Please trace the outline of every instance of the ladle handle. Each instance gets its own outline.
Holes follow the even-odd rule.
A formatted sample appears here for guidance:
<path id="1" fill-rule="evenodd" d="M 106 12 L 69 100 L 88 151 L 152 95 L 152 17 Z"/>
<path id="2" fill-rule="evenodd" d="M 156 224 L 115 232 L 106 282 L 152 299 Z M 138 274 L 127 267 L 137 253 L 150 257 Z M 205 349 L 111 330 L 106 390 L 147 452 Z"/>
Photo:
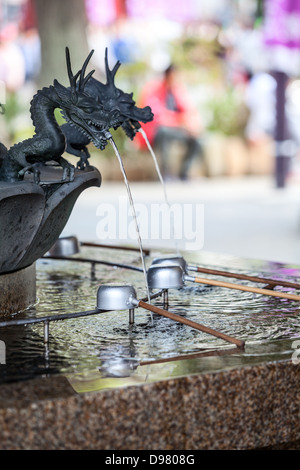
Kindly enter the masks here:
<path id="1" fill-rule="evenodd" d="M 236 284 L 220 281 L 215 280 L 196 277 L 187 276 L 186 279 L 193 282 L 210 285 L 227 288 L 244 291 L 265 295 L 283 298 L 293 300 L 300 301 L 300 296 L 298 295 L 280 292 L 275 291 L 267 289 L 247 286 Z"/>
<path id="2" fill-rule="evenodd" d="M 261 277 L 252 276 L 244 274 L 231 272 L 227 271 L 213 269 L 196 266 L 188 266 L 188 270 L 199 272 L 203 274 L 208 274 L 215 275 L 243 280 L 271 285 L 275 287 L 276 286 L 290 287 L 291 288 L 300 289 L 300 284 L 292 282 L 279 279 L 273 279 Z"/>
<path id="3" fill-rule="evenodd" d="M 193 328 L 209 334 L 217 337 L 226 341 L 237 345 L 238 347 L 243 348 L 244 346 L 244 341 L 237 339 L 222 333 L 200 324 L 190 320 L 182 317 L 173 313 L 147 303 L 143 301 L 139 301 L 138 306 L 158 314 L 166 317 L 170 319 L 189 326 Z"/>

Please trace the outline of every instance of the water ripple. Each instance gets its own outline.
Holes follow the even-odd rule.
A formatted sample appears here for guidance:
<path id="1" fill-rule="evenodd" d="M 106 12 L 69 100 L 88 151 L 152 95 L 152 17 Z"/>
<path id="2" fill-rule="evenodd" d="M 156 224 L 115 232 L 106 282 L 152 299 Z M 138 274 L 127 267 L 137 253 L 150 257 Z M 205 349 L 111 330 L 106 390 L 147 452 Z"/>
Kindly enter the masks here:
<path id="1" fill-rule="evenodd" d="M 19 376 L 21 364 L 24 377 L 32 372 L 41 373 L 52 371 L 81 370 L 88 368 L 101 367 L 109 361 L 115 361 L 117 357 L 132 365 L 132 361 L 144 361 L 193 353 L 207 349 L 223 348 L 225 341 L 155 314 L 152 321 L 150 313 L 146 310 L 140 308 L 135 310 L 135 323 L 130 325 L 128 319 L 128 311 L 102 313 L 96 316 L 73 319 L 50 323 L 50 363 L 44 357 L 43 328 L 41 324 L 29 325 L 14 329 L 6 328 L 2 335 L 7 345 L 7 368 L 3 376 Z M 248 344 L 270 344 L 274 341 L 289 340 L 299 337 L 300 320 L 298 302 L 218 287 L 187 283 L 183 288 L 169 291 L 169 308 L 172 312 L 226 334 L 244 340 Z M 96 296 L 99 283 L 118 282 L 131 283 L 135 288 L 139 299 L 147 295 L 142 273 L 108 266 L 97 266 L 95 279 L 91 277 L 90 265 L 84 263 L 46 260 L 39 260 L 37 267 L 37 290 L 38 300 L 35 306 L 21 313 L 20 317 L 31 317 L 74 312 L 94 309 L 96 305 Z M 139 265 L 137 254 L 118 253 L 118 261 L 134 265 Z M 97 256 L 110 261 L 114 255 L 106 250 L 97 252 Z M 162 298 L 152 301 L 162 308 Z"/>

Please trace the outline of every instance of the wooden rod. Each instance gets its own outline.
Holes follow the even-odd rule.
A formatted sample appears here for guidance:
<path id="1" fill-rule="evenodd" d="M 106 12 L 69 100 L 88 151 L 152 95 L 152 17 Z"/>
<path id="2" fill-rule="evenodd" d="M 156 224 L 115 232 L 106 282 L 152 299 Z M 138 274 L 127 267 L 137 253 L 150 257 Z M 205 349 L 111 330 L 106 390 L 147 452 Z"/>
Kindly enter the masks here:
<path id="1" fill-rule="evenodd" d="M 195 268 L 196 271 L 206 274 L 218 275 L 222 276 L 227 277 L 250 281 L 260 283 L 265 283 L 271 285 L 275 285 L 273 286 L 279 285 L 284 287 L 300 289 L 300 284 L 292 282 L 282 280 L 278 280 L 260 277 L 257 277 L 238 273 L 234 273 L 226 271 L 211 269 L 197 266 L 190 268 Z"/>
<path id="2" fill-rule="evenodd" d="M 195 322 L 180 316 L 173 313 L 152 305 L 140 300 L 138 302 L 138 306 L 150 311 L 166 317 L 170 319 L 189 326 L 193 328 L 209 334 L 217 337 L 231 343 L 235 344 L 240 348 L 244 347 L 245 342 L 227 335 Z"/>
<path id="3" fill-rule="evenodd" d="M 227 288 L 244 291 L 265 295 L 283 298 L 293 300 L 300 301 L 300 296 L 298 295 L 275 291 L 267 289 L 253 287 L 240 285 L 221 281 L 196 277 L 186 276 L 186 279 L 193 282 L 210 285 Z"/>
<path id="4" fill-rule="evenodd" d="M 80 242 L 81 247 L 82 246 L 100 248 L 104 248 L 121 250 L 128 251 L 139 251 L 139 248 L 132 247 L 119 245 L 100 244 L 91 242 Z M 149 255 L 150 254 L 150 250 L 148 249 L 144 249 L 143 247 L 143 251 L 145 255 Z"/>
<path id="5" fill-rule="evenodd" d="M 158 359 L 156 360 L 142 361 L 138 364 L 141 366 L 147 366 L 149 365 L 165 363 L 177 361 L 197 358 L 206 357 L 210 357 L 223 356 L 227 355 L 234 354 L 237 352 L 238 348 L 235 347 L 235 348 L 215 350 L 188 354 L 184 355 L 176 356 L 168 358 Z"/>

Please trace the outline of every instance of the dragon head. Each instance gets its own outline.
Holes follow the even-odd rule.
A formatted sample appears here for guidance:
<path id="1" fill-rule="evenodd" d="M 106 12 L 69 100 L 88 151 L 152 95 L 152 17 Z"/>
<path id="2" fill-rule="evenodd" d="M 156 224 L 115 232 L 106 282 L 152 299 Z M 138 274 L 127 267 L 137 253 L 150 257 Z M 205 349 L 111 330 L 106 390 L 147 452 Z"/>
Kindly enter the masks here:
<path id="1" fill-rule="evenodd" d="M 146 122 L 151 121 L 153 117 L 150 107 L 140 108 L 136 107 L 133 98 L 133 94 L 128 94 L 117 88 L 114 83 L 114 78 L 117 71 L 121 64 L 117 62 L 111 71 L 108 65 L 107 48 L 105 52 L 105 63 L 107 80 L 106 85 L 92 77 L 94 69 L 85 76 L 87 66 L 94 51 L 92 50 L 85 61 L 82 68 L 74 76 L 72 72 L 69 50 L 70 49 L 66 48 L 66 58 L 70 87 L 67 88 L 63 86 L 56 80 L 54 80 L 54 89 L 58 98 L 59 106 L 65 119 L 70 125 L 75 126 L 92 141 L 97 148 L 104 149 L 108 140 L 111 136 L 109 129 L 113 128 L 115 130 L 121 126 L 128 136 L 133 139 L 137 131 L 141 126 L 139 121 Z"/>
<path id="2" fill-rule="evenodd" d="M 108 59 L 108 51 L 106 47 L 105 52 L 105 61 L 106 83 L 104 84 L 92 77 L 88 82 L 86 88 L 87 92 L 94 97 L 95 100 L 102 103 L 104 112 L 106 113 L 106 122 L 108 129 L 112 128 L 115 130 L 120 126 L 132 140 L 136 134 L 137 130 L 141 127 L 140 122 L 150 122 L 153 118 L 153 114 L 149 106 L 142 108 L 137 107 L 135 102 L 133 99 L 133 93 L 127 93 L 116 87 L 114 82 L 115 76 L 121 64 L 118 60 L 112 69 L 109 68 Z"/>
<path id="3" fill-rule="evenodd" d="M 61 110 L 63 116 L 70 125 L 74 126 L 91 140 L 97 148 L 104 149 L 107 143 L 107 139 L 111 136 L 108 131 L 107 120 L 106 113 L 101 102 L 89 94 L 86 87 L 94 72 L 94 69 L 85 76 L 85 72 L 89 61 L 94 51 L 91 51 L 84 63 L 82 69 L 73 75 L 71 67 L 69 49 L 66 47 L 66 57 L 68 74 L 70 83 L 70 87 L 66 88 L 55 79 L 53 83 L 57 98 L 58 104 Z"/>

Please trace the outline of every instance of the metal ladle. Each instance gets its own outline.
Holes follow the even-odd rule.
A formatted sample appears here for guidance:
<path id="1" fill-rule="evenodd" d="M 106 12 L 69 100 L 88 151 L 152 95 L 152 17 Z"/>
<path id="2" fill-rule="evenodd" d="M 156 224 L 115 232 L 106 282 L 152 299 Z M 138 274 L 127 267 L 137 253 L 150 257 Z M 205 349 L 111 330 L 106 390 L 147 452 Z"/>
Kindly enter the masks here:
<path id="1" fill-rule="evenodd" d="M 193 328 L 217 337 L 229 342 L 235 344 L 240 348 L 244 348 L 244 341 L 242 341 L 222 333 L 200 324 L 175 314 L 145 302 L 136 298 L 136 290 L 130 285 L 109 284 L 107 285 L 102 285 L 98 288 L 97 297 L 97 309 L 102 310 L 124 310 L 128 309 L 132 312 L 136 307 L 141 307 L 147 310 L 183 324 L 185 324 Z"/>
<path id="2" fill-rule="evenodd" d="M 249 292 L 292 300 L 300 301 L 300 296 L 298 295 L 275 291 L 264 288 L 258 288 L 215 280 L 198 277 L 194 277 L 187 274 L 189 267 L 183 258 L 179 257 L 173 257 L 166 259 L 155 259 L 148 270 L 148 280 L 149 288 L 179 288 L 184 286 L 184 282 L 187 281 L 227 288 Z M 167 286 L 170 282 L 170 287 Z"/>
<path id="3" fill-rule="evenodd" d="M 64 237 L 58 238 L 54 245 L 50 248 L 49 253 L 50 256 L 55 256 L 66 257 L 79 253 L 80 251 L 78 239 L 74 236 L 70 236 L 68 237 Z"/>
<path id="4" fill-rule="evenodd" d="M 300 284 L 293 282 L 280 279 L 275 279 L 267 278 L 259 276 L 253 276 L 245 274 L 226 271 L 222 270 L 207 268 L 201 266 L 189 265 L 183 257 L 179 256 L 173 256 L 165 258 L 155 258 L 151 264 L 176 264 L 182 267 L 183 271 L 188 275 L 188 271 L 199 272 L 206 274 L 220 276 L 230 278 L 235 278 L 241 280 L 246 280 L 251 282 L 267 284 L 267 288 L 272 289 L 276 286 L 279 286 L 296 289 L 300 289 Z"/>
<path id="5" fill-rule="evenodd" d="M 129 323 L 134 323 L 134 308 L 136 307 L 136 303 L 132 301 L 136 298 L 136 292 L 133 286 L 125 284 L 108 284 L 99 286 L 97 293 L 97 309 L 102 310 L 114 311 L 115 310 L 129 310 Z"/>

